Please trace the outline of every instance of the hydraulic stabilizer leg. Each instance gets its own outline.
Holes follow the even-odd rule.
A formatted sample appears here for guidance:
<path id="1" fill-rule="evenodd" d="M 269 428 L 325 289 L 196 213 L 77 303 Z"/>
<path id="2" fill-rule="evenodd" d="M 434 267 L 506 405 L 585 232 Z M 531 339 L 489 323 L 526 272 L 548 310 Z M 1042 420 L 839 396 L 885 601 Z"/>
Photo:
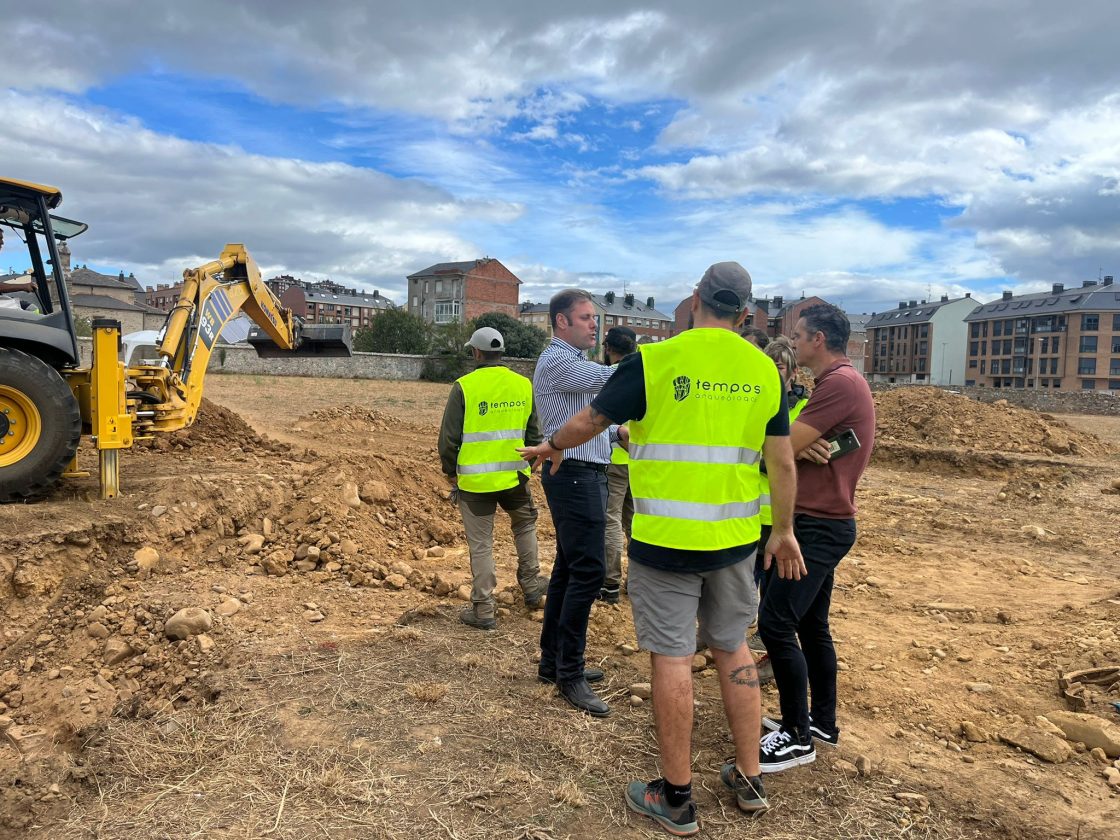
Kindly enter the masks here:
<path id="1" fill-rule="evenodd" d="M 99 449 L 100 483 L 100 499 L 106 499 L 114 498 L 119 493 L 119 450 Z"/>
<path id="2" fill-rule="evenodd" d="M 94 319 L 92 323 L 93 331 L 93 361 L 91 373 L 91 424 L 99 454 L 100 480 L 100 498 L 107 499 L 115 497 L 119 491 L 119 449 L 132 446 L 132 420 L 126 409 L 125 380 L 125 366 L 118 358 L 121 326 L 120 322 L 108 319 Z"/>

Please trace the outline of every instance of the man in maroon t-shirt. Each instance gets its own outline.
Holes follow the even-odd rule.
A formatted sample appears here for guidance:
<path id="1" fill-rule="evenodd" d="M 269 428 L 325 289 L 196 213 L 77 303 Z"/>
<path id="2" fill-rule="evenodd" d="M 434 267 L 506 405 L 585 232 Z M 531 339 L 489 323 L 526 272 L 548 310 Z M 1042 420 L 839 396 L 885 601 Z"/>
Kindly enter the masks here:
<path id="1" fill-rule="evenodd" d="M 867 383 L 845 355 L 851 325 L 842 311 L 828 303 L 806 307 L 791 336 L 798 363 L 811 369 L 817 382 L 808 403 L 791 427 L 791 443 L 798 460 L 798 489 L 793 527 L 809 573 L 799 579 L 782 579 L 771 569 L 764 580 L 758 630 L 769 654 L 780 696 L 781 720 L 763 718 L 764 728 L 772 730 L 761 739 L 761 772 L 776 772 L 815 760 L 815 741 L 835 746 L 840 733 L 835 721 L 837 660 L 829 627 L 829 613 L 835 568 L 856 541 L 854 491 L 871 455 L 875 431 L 874 403 Z M 849 445 L 832 454 L 829 442 L 844 434 Z M 859 447 L 851 450 L 851 433 L 855 435 Z"/>

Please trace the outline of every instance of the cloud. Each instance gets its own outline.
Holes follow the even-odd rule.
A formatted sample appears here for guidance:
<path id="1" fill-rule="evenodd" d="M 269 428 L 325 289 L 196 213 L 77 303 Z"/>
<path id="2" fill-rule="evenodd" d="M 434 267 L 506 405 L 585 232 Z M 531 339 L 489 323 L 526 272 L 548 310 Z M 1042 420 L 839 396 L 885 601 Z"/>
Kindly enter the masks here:
<path id="1" fill-rule="evenodd" d="M 633 4 L 573 0 L 561 8 L 483 0 L 464 6 L 426 0 L 402 4 L 242 2 L 150 0 L 141 16 L 125 0 L 66 1 L 7 9 L 4 29 L 20 48 L 19 74 L 8 74 L 33 107 L 0 130 L 0 149 L 28 171 L 53 173 L 70 195 L 100 197 L 90 206 L 109 219 L 148 220 L 135 208 L 145 205 L 165 227 L 145 246 L 126 225 L 108 221 L 86 241 L 116 260 L 204 254 L 231 216 L 277 253 L 276 265 L 323 265 L 346 276 L 392 277 L 426 261 L 499 253 L 539 274 L 542 290 L 584 269 L 683 293 L 712 255 L 746 252 L 773 286 L 811 281 L 840 292 L 847 277 L 872 289 L 896 283 L 979 283 L 1008 273 L 1020 283 L 1072 282 L 1115 266 L 1120 250 L 1120 120 L 1112 3 L 1088 0 L 1071 9 L 1040 0 L 990 4 L 881 0 L 748 4 L 726 0 L 688 5 L 659 0 Z M 82 95 L 93 88 L 151 70 L 238 85 L 268 101 L 353 120 L 327 148 L 352 163 L 324 164 L 243 152 L 235 145 L 192 143 L 145 130 L 142 121 L 81 106 Z M 909 197 L 943 204 L 945 221 L 915 225 L 882 221 L 857 208 Z M 636 106 L 616 126 L 626 139 L 592 124 L 596 107 Z M 64 109 L 67 125 L 32 124 L 43 108 Z M 73 95 L 68 111 L 54 92 Z M 47 139 L 31 156 L 32 136 Z M 363 141 L 379 153 L 362 157 Z M 235 129 L 217 123 L 215 137 Z"/>
<path id="2" fill-rule="evenodd" d="M 477 249 L 454 232 L 464 218 L 507 221 L 520 213 L 516 206 L 496 201 L 462 200 L 435 186 L 341 163 L 315 163 L 249 154 L 233 146 L 191 142 L 155 133 L 120 115 L 81 108 L 58 99 L 0 92 L 0 155 L 8 174 L 60 186 L 66 199 L 62 214 L 91 220 L 91 229 L 72 244 L 75 260 L 134 271 L 145 283 L 175 279 L 184 268 L 214 258 L 227 241 L 244 242 L 265 268 L 297 273 L 310 268 L 340 281 L 384 289 L 402 289 L 407 274 L 440 259 L 460 259 Z"/>

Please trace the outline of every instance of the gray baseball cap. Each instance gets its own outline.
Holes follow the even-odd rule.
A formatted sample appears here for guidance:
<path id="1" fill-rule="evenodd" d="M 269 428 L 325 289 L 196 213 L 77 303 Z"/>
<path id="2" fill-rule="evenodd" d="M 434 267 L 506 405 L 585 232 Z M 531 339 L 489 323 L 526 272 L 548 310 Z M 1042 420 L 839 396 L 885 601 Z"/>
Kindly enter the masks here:
<path id="1" fill-rule="evenodd" d="M 709 267 L 701 279 L 697 288 L 702 301 L 717 311 L 728 313 L 738 313 L 743 311 L 751 297 L 752 281 L 748 272 L 737 262 L 729 261 L 714 264 Z"/>
<path id="2" fill-rule="evenodd" d="M 486 352 L 501 351 L 505 351 L 504 341 L 503 337 L 499 331 L 493 328 L 488 327 L 484 327 L 476 330 L 464 347 L 472 347 Z"/>

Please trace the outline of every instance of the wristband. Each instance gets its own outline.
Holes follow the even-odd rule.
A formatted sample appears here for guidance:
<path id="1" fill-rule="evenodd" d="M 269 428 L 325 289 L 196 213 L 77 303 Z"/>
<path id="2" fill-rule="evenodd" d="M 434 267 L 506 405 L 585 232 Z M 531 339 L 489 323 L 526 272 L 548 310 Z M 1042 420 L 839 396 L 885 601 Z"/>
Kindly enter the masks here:
<path id="1" fill-rule="evenodd" d="M 549 435 L 546 441 L 550 447 L 559 452 L 564 450 L 557 445 L 554 440 L 554 433 Z"/>

